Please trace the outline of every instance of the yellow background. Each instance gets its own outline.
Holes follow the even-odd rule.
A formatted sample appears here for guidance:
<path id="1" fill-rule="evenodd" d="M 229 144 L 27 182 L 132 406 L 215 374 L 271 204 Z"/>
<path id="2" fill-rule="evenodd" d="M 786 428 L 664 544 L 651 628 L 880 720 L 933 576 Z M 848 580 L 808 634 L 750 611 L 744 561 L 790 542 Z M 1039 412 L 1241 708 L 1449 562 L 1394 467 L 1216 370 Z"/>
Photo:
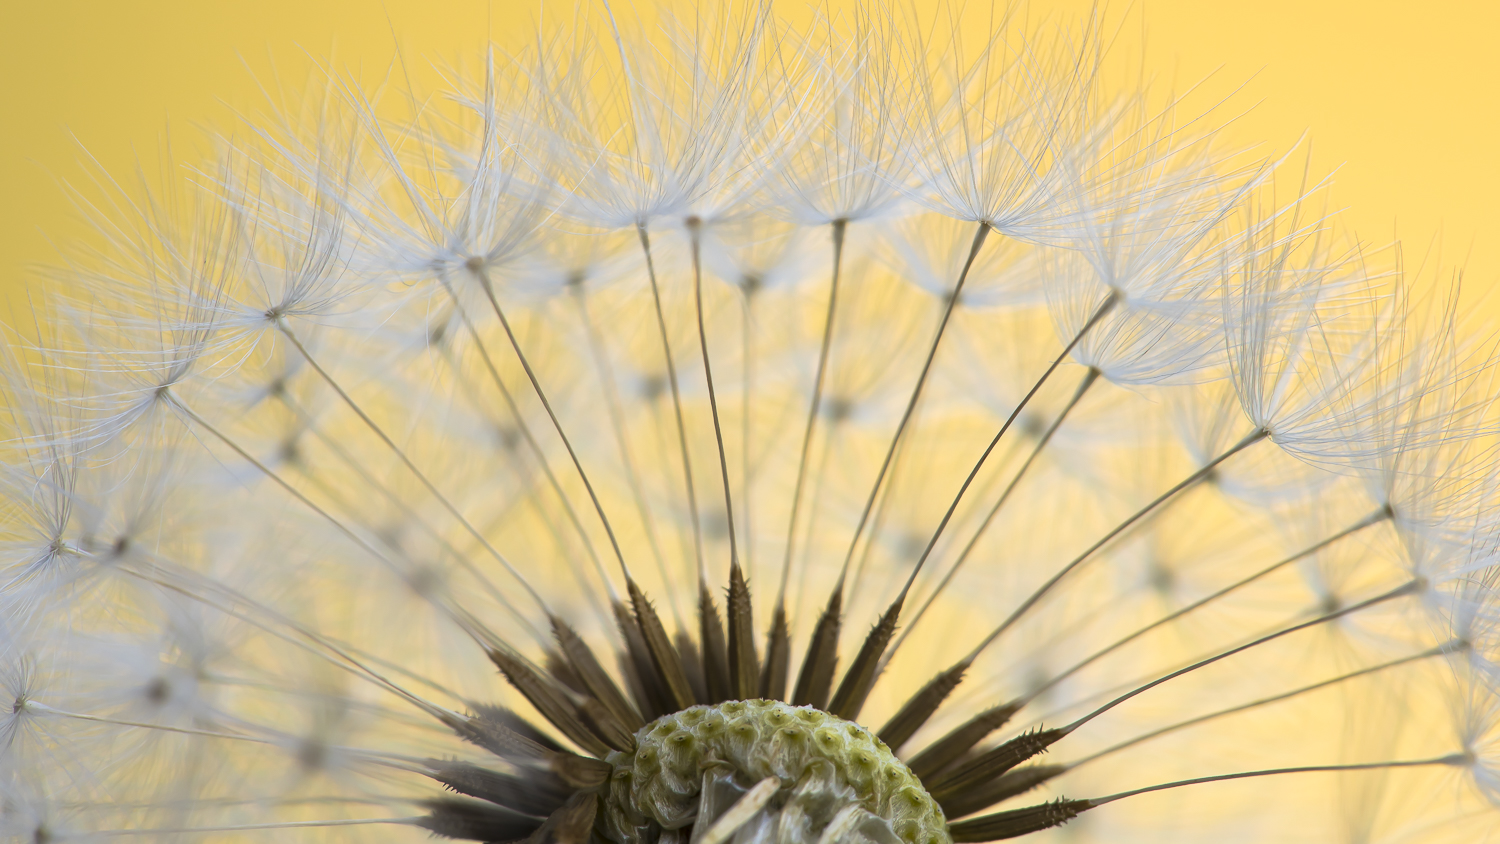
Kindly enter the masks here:
<path id="1" fill-rule="evenodd" d="M 259 113 L 265 105 L 258 85 L 274 82 L 273 67 L 288 86 L 306 79 L 312 56 L 376 81 L 389 66 L 398 45 L 419 85 L 434 78 L 431 65 L 475 55 L 489 37 L 503 45 L 520 45 L 538 18 L 571 16 L 575 0 L 444 0 L 264 0 L 232 3 L 209 0 L 49 0 L 33 3 L 6 0 L 0 21 L 0 289 L 13 305 L 36 264 L 56 262 L 59 247 L 84 232 L 60 184 L 88 178 L 81 161 L 92 155 L 106 171 L 129 183 L 138 163 L 149 179 L 159 178 L 162 143 L 170 131 L 175 159 L 190 164 L 206 149 L 199 126 L 234 129 L 236 112 Z M 1500 4 L 1491 0 L 1418 4 L 1399 0 L 1152 0 L 1133 6 L 1117 2 L 1107 11 L 1127 23 L 1120 50 L 1142 58 L 1148 73 L 1181 86 L 1212 74 L 1210 89 L 1224 94 L 1245 83 L 1233 111 L 1254 106 L 1230 131 L 1233 140 L 1285 151 L 1308 129 L 1318 168 L 1338 168 L 1334 198 L 1363 239 L 1382 242 L 1399 232 L 1410 256 L 1420 256 L 1440 233 L 1445 264 L 1465 267 L 1469 287 L 1487 291 L 1500 277 L 1500 167 L 1495 160 L 1500 101 Z M 1086 14 L 1088 0 L 1034 0 L 1030 14 Z M 805 11 L 803 0 L 780 2 L 783 12 Z"/>

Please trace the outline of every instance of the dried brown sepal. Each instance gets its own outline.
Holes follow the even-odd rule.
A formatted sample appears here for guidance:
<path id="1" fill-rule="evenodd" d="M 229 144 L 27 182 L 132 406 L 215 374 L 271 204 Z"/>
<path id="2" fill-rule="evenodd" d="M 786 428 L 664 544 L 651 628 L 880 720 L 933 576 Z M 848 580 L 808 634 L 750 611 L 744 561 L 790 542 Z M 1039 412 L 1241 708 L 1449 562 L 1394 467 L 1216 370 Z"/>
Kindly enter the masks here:
<path id="1" fill-rule="evenodd" d="M 659 616 L 650 602 L 633 579 L 628 579 L 627 586 L 633 611 L 657 675 L 668 694 L 667 703 L 672 707 L 669 712 L 679 711 L 694 705 L 694 698 L 678 652 L 672 645 Z"/>
<path id="2" fill-rule="evenodd" d="M 617 626 L 625 643 L 626 651 L 618 657 L 622 673 L 635 701 L 637 709 L 648 722 L 676 710 L 668 708 L 669 695 L 656 670 L 643 636 L 630 611 L 623 603 L 615 602 L 613 608 Z"/>
<path id="3" fill-rule="evenodd" d="M 613 771 L 613 767 L 603 760 L 565 752 L 554 755 L 550 761 L 549 770 L 571 788 L 581 790 L 598 789 L 604 785 Z"/>
<path id="4" fill-rule="evenodd" d="M 431 770 L 428 776 L 455 792 L 487 801 L 524 815 L 530 815 L 540 821 L 562 806 L 573 794 L 575 789 L 569 787 L 558 777 L 530 770 L 525 777 L 497 772 L 465 762 L 434 760 L 429 763 Z"/>
<path id="5" fill-rule="evenodd" d="M 949 824 L 949 832 L 955 844 L 966 844 L 1009 839 L 1059 826 L 1094 807 L 1091 801 L 1061 798 L 1051 802 L 993 814 Z"/>
<path id="6" fill-rule="evenodd" d="M 987 784 L 1021 763 L 1043 752 L 1067 733 L 1061 729 L 1039 730 L 1022 734 L 978 755 L 939 777 L 928 786 L 929 794 L 943 806 L 949 798 Z"/>
<path id="7" fill-rule="evenodd" d="M 577 793 L 547 818 L 545 823 L 527 838 L 527 844 L 587 844 L 590 838 L 598 806 L 598 797 L 590 793 Z"/>
<path id="8" fill-rule="evenodd" d="M 951 764 L 988 735 L 1008 722 L 1020 708 L 1020 704 L 1013 702 L 992 707 L 978 714 L 907 761 L 908 767 L 925 782 Z"/>
<path id="9" fill-rule="evenodd" d="M 837 651 L 841 622 L 842 600 L 842 585 L 835 587 L 826 607 L 816 623 L 806 657 L 801 668 L 791 701 L 795 705 L 809 705 L 821 709 L 826 709 L 835 671 L 837 667 Z"/>
<path id="10" fill-rule="evenodd" d="M 474 712 L 466 716 L 445 716 L 444 721 L 459 737 L 496 755 L 510 760 L 521 759 L 541 760 L 562 749 L 561 745 L 529 723 L 504 707 L 477 704 Z"/>
<path id="11" fill-rule="evenodd" d="M 831 713 L 847 720 L 856 720 L 859 713 L 877 679 L 880 660 L 896 631 L 904 598 L 897 598 L 882 616 L 865 640 L 837 690 L 828 708 Z"/>
<path id="12" fill-rule="evenodd" d="M 553 632 L 563 656 L 574 675 L 586 691 L 590 695 L 606 708 L 620 726 L 632 733 L 644 726 L 644 721 L 635 709 L 627 700 L 615 682 L 604 670 L 587 644 L 573 628 L 554 615 L 551 619 Z"/>
<path id="13" fill-rule="evenodd" d="M 754 639 L 754 626 L 751 593 L 741 568 L 737 563 L 731 566 L 727 601 L 729 674 L 731 698 L 742 700 L 752 699 L 759 696 L 759 668 Z"/>
<path id="14" fill-rule="evenodd" d="M 544 747 L 503 726 L 503 720 L 493 717 L 495 712 L 509 714 L 522 724 L 526 723 L 501 707 L 480 707 L 489 714 L 471 716 L 454 729 L 459 735 L 490 751 L 519 768 L 535 771 L 544 779 L 554 778 L 571 790 L 589 790 L 601 788 L 613 772 L 613 766 L 602 759 L 573 753 L 545 736 L 548 746 Z"/>
<path id="15" fill-rule="evenodd" d="M 962 681 L 970 665 L 968 661 L 963 661 L 940 673 L 907 701 L 896 714 L 878 732 L 879 737 L 894 751 L 898 751 L 931 717 L 942 703 Z"/>
<path id="16" fill-rule="evenodd" d="M 603 704 L 592 698 L 584 698 L 578 706 L 577 711 L 580 720 L 611 749 L 629 753 L 635 750 L 634 731 L 626 730 Z"/>
<path id="17" fill-rule="evenodd" d="M 579 756 L 575 753 L 560 753 L 552 758 L 552 763 L 549 767 L 553 774 L 573 789 L 582 790 L 601 789 L 615 769 L 602 759 L 586 756 Z"/>
<path id="18" fill-rule="evenodd" d="M 675 637 L 675 644 L 682 664 L 686 673 L 694 700 L 700 701 L 707 700 L 709 695 L 704 666 L 696 640 L 692 632 L 685 630 L 677 630 Z"/>
<path id="19" fill-rule="evenodd" d="M 419 803 L 431 813 L 414 824 L 444 838 L 498 842 L 526 839 L 538 831 L 544 823 L 543 819 L 516 813 L 487 802 L 463 798 L 436 798 Z"/>
<path id="20" fill-rule="evenodd" d="M 765 661 L 762 665 L 759 690 L 759 696 L 764 699 L 775 700 L 785 700 L 789 676 L 790 660 L 790 632 L 784 603 L 779 601 L 773 613 L 772 623 L 768 635 Z"/>
<path id="21" fill-rule="evenodd" d="M 603 757 L 610 749 L 577 715 L 574 705 L 563 693 L 521 657 L 498 648 L 490 648 L 489 656 L 513 687 L 517 689 L 547 721 L 586 752 Z"/>
<path id="22" fill-rule="evenodd" d="M 993 780 L 949 797 L 940 804 L 947 817 L 961 817 L 979 811 L 1036 788 L 1067 770 L 1065 765 L 1032 765 L 1013 770 Z"/>
<path id="23" fill-rule="evenodd" d="M 545 652 L 545 666 L 546 672 L 561 684 L 575 693 L 582 695 L 592 694 L 573 669 L 566 658 L 560 651 L 548 648 Z"/>
<path id="24" fill-rule="evenodd" d="M 616 653 L 617 664 L 626 690 L 636 705 L 637 709 L 645 713 L 647 717 L 653 717 L 656 710 L 641 680 L 640 675 L 628 650 L 622 649 Z"/>
<path id="25" fill-rule="evenodd" d="M 724 625 L 709 589 L 704 585 L 700 587 L 699 604 L 700 639 L 702 650 L 701 656 L 706 688 L 706 697 L 699 697 L 699 703 L 714 704 L 731 698 L 731 689 L 727 645 Z"/>

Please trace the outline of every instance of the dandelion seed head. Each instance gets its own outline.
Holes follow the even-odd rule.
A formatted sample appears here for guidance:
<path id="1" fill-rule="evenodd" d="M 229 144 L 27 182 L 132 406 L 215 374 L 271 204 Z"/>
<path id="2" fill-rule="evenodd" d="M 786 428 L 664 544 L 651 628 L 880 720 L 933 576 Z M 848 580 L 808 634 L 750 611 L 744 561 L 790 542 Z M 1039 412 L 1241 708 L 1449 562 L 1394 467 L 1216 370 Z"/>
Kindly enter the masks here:
<path id="1" fill-rule="evenodd" d="M 759 0 L 646 21 L 608 5 L 444 71 L 444 89 L 381 96 L 340 75 L 228 139 L 186 179 L 94 214 L 100 243 L 55 271 L 30 329 L 8 333 L 0 439 L 0 825 L 18 840 L 451 840 L 623 844 L 942 844 L 1006 839 L 1376 841 L 1415 829 L 1451 841 L 1500 816 L 1494 742 L 1498 671 L 1493 346 L 1463 318 L 1462 291 L 1341 229 L 1315 177 L 1224 147 L 1217 118 L 1152 91 L 1106 87 L 1107 15 L 1035 24 L 1019 13 L 933 23 L 879 2 L 793 26 Z"/>

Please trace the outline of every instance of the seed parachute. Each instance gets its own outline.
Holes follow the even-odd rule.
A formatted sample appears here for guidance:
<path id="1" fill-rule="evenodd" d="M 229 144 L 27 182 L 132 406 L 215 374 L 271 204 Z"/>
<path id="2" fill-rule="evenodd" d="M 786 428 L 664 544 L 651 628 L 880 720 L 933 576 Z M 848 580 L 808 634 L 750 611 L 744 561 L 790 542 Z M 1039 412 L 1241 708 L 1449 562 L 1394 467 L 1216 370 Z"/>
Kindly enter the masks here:
<path id="1" fill-rule="evenodd" d="M 449 70 L 438 92 L 364 85 L 331 69 L 219 137 L 216 154 L 160 188 L 79 194 L 96 234 L 46 277 L 31 316 L 8 329 L 0 449 L 0 830 L 16 842 L 456 840 L 555 844 L 949 844 L 1013 839 L 1087 841 L 1476 842 L 1500 830 L 1500 470 L 1495 346 L 1470 295 L 1438 258 L 1361 240 L 1333 214 L 1327 186 L 1302 162 L 1227 145 L 1228 102 L 1110 83 L 1119 25 L 1104 14 L 1036 24 L 1021 9 L 927 17 L 872 1 L 791 24 L 763 1 L 705 2 L 676 16 L 585 3 L 511 53 L 497 47 Z"/>

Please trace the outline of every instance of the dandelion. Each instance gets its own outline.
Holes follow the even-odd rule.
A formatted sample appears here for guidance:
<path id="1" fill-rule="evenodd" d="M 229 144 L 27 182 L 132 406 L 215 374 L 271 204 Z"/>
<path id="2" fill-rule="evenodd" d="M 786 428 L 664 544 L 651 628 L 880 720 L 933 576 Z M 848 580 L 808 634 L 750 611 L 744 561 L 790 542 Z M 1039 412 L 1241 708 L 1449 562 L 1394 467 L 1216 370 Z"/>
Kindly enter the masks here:
<path id="1" fill-rule="evenodd" d="M 793 27 L 765 3 L 745 1 L 644 27 L 606 5 L 512 56 L 492 51 L 441 95 L 383 100 L 335 76 L 299 110 L 223 140 L 219 158 L 176 188 L 98 212 L 101 247 L 57 271 L 32 328 L 10 332 L 0 494 L 0 828 L 17 841 L 457 840 L 621 844 L 944 844 L 1006 840 L 1478 841 L 1500 824 L 1495 349 L 1463 316 L 1459 289 L 1343 231 L 1306 176 L 1288 197 L 1284 163 L 1223 150 L 1212 120 L 1146 89 L 1116 97 L 1100 84 L 1105 27 L 992 21 L 979 49 L 879 3 Z"/>

